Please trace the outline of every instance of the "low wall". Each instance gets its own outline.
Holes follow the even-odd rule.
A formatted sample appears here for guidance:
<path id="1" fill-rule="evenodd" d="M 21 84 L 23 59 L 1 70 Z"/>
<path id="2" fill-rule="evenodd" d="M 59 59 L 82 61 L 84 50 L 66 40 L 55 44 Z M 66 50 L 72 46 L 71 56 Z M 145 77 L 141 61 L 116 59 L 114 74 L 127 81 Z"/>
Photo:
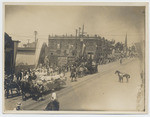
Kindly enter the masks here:
<path id="1" fill-rule="evenodd" d="M 25 52 L 27 53 L 17 53 L 16 62 L 16 66 L 21 65 L 35 65 L 35 53 L 29 53 Z"/>

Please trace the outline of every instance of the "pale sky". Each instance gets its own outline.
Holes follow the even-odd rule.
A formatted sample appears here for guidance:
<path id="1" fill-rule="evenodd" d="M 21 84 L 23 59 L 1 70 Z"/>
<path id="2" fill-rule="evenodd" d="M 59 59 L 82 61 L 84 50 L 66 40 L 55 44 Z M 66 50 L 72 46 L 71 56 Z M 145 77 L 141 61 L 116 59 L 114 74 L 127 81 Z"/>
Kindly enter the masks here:
<path id="1" fill-rule="evenodd" d="M 77 29 L 83 25 L 84 23 L 85 27 L 85 32 L 86 32 L 90 35 L 96 35 L 94 34 L 100 35 L 100 36 L 110 40 L 113 39 L 117 41 L 119 41 L 124 42 L 126 33 L 127 33 L 128 37 L 128 45 L 130 45 L 135 42 L 137 42 L 144 38 L 144 15 L 143 11 L 145 10 L 145 7 L 134 7 L 129 6 L 127 7 L 123 6 L 119 7 L 119 6 L 114 7 L 96 6 L 41 6 L 37 6 L 29 5 L 31 6 L 19 5 L 7 5 L 5 8 L 5 32 L 6 32 L 11 36 L 13 40 L 19 40 L 23 43 L 27 43 L 27 40 L 30 39 L 30 42 L 34 41 L 34 31 L 36 30 L 38 33 L 37 38 L 40 40 L 45 41 L 47 42 L 49 33 L 50 34 L 57 35 L 61 35 L 66 34 L 71 35 L 71 34 L 75 35 L 75 29 Z"/>

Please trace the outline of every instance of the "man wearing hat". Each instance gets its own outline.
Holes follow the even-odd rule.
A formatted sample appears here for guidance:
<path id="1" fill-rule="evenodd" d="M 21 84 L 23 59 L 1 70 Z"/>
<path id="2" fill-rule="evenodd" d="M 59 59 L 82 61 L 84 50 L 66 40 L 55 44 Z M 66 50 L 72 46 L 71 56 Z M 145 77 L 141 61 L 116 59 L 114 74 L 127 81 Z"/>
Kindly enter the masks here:
<path id="1" fill-rule="evenodd" d="M 50 110 L 58 111 L 59 109 L 59 103 L 57 99 L 56 93 L 54 92 L 53 91 L 51 98 L 51 100 L 46 107 L 45 110 L 49 111 Z"/>

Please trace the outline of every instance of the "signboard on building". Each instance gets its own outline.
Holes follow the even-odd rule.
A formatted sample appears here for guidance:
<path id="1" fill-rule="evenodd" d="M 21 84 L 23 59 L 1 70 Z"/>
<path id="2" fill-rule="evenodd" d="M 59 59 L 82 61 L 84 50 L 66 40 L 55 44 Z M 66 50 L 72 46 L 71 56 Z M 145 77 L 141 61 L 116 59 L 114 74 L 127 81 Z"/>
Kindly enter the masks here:
<path id="1" fill-rule="evenodd" d="M 68 64 L 72 64 L 75 60 L 75 57 L 68 57 Z"/>
<path id="2" fill-rule="evenodd" d="M 59 66 L 63 66 L 63 65 L 67 64 L 67 57 L 61 56 L 62 57 L 58 57 L 58 64 Z"/>
<path id="3" fill-rule="evenodd" d="M 83 42 L 83 38 L 80 38 L 80 41 Z"/>

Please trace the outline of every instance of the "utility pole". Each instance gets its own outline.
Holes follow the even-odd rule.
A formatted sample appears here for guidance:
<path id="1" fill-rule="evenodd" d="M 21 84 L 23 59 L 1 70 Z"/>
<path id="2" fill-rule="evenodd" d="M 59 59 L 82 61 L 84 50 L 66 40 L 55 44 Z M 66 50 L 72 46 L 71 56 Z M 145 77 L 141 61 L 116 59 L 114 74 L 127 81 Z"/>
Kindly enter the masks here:
<path id="1" fill-rule="evenodd" d="M 76 28 L 76 50 L 77 48 L 77 36 L 78 30 Z"/>
<path id="2" fill-rule="evenodd" d="M 78 30 L 76 28 L 76 40 L 77 38 L 77 34 Z"/>
<path id="3" fill-rule="evenodd" d="M 84 35 L 84 25 L 83 23 L 82 32 L 82 38 Z"/>
<path id="4" fill-rule="evenodd" d="M 127 56 L 127 34 L 126 32 L 125 43 L 125 53 Z"/>
<path id="5" fill-rule="evenodd" d="M 77 36 L 78 30 L 76 29 L 75 42 L 75 55 L 77 58 L 77 44 L 78 40 L 77 42 Z"/>
<path id="6" fill-rule="evenodd" d="M 36 47 L 36 39 L 37 41 L 36 37 L 37 35 L 37 31 L 34 31 L 35 37 L 35 49 Z"/>
<path id="7" fill-rule="evenodd" d="M 80 38 L 80 32 L 81 28 L 79 26 L 79 40 Z"/>

